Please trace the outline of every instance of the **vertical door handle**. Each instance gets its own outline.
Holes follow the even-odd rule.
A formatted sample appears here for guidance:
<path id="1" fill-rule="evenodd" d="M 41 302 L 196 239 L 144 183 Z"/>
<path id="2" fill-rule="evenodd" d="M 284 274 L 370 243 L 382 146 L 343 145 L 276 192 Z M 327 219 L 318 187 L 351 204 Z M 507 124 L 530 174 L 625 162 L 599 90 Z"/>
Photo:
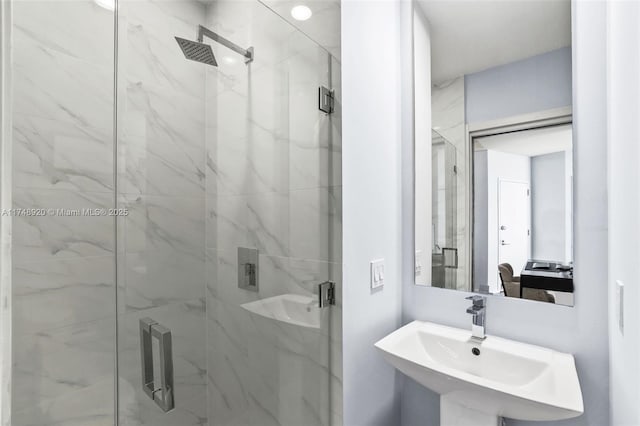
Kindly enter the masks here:
<path id="1" fill-rule="evenodd" d="M 140 336 L 141 364 L 143 391 L 153 400 L 154 383 L 153 370 L 153 354 L 151 336 L 151 326 L 156 322 L 149 318 L 144 318 L 139 320 Z"/>
<path id="2" fill-rule="evenodd" d="M 140 334 L 141 364 L 143 390 L 165 413 L 175 408 L 174 395 L 172 348 L 172 338 L 171 331 L 167 328 L 159 324 L 150 318 L 144 318 L 139 320 Z M 158 340 L 159 345 L 160 383 L 155 383 L 154 378 L 153 338 Z"/>

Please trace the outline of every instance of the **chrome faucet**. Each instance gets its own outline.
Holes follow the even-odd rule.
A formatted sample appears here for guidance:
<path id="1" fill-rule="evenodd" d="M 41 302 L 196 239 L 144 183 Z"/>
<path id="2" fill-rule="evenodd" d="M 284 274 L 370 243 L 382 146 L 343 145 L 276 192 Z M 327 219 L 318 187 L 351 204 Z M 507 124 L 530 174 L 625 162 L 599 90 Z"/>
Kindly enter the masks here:
<path id="1" fill-rule="evenodd" d="M 472 340 L 481 341 L 485 339 L 486 307 L 486 297 L 475 295 L 466 297 L 467 300 L 472 300 L 473 304 L 465 311 L 472 315 Z"/>

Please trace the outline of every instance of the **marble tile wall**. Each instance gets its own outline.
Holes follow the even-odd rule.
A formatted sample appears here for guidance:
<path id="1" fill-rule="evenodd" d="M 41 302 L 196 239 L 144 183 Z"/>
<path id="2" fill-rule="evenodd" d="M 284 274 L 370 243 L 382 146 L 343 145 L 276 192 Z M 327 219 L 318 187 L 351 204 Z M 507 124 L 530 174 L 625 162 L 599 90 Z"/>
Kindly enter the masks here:
<path id="1" fill-rule="evenodd" d="M 464 76 L 432 86 L 432 127 L 456 148 L 457 178 L 455 208 L 457 216 L 456 221 L 455 242 L 458 249 L 458 267 L 456 271 L 456 284 L 458 289 L 468 291 L 468 276 L 470 266 L 468 256 L 468 246 L 467 237 L 468 229 L 466 183 L 468 179 L 466 138 L 465 129 Z"/>
<path id="2" fill-rule="evenodd" d="M 113 425 L 115 275 L 115 246 L 113 217 L 64 217 L 48 215 L 13 217 L 12 426 L 76 425 L 103 426 Z M 88 0 L 70 1 L 17 1 L 13 1 L 13 182 L 13 208 L 96 208 L 113 206 L 113 13 Z"/>
<path id="3" fill-rule="evenodd" d="M 341 295 L 338 291 L 338 305 L 323 313 L 320 329 L 307 329 L 265 318 L 247 311 L 241 304 L 288 293 L 316 297 L 317 283 L 332 279 L 341 285 L 341 170 L 340 67 L 337 60 L 258 2 L 216 2 L 207 11 L 208 27 L 241 45 L 255 47 L 255 60 L 248 68 L 233 52 L 214 46 L 221 66 L 207 71 L 207 165 L 206 176 L 207 210 L 206 234 L 207 256 L 207 332 L 209 425 L 342 425 L 341 356 Z M 257 248 L 259 252 L 259 293 L 237 288 L 237 247 Z M 328 116 L 317 110 L 317 92 L 319 84 L 337 88 L 338 103 L 335 114 Z"/>

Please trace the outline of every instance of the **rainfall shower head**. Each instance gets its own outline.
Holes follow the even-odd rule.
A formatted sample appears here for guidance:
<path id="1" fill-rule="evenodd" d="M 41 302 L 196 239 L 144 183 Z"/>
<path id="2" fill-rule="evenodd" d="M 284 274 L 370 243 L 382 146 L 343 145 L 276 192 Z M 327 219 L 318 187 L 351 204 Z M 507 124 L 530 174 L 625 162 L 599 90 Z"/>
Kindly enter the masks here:
<path id="1" fill-rule="evenodd" d="M 210 45 L 203 43 L 204 37 L 205 36 L 240 54 L 245 57 L 245 63 L 249 63 L 253 61 L 254 55 L 254 50 L 252 46 L 246 50 L 212 31 L 200 25 L 198 28 L 198 34 L 197 41 L 193 41 L 177 37 L 175 38 L 187 59 L 215 66 L 218 65 L 212 49 Z"/>
<path id="2" fill-rule="evenodd" d="M 175 38 L 187 59 L 203 63 L 214 66 L 218 65 L 212 49 L 210 45 L 201 42 L 193 41 L 178 37 Z"/>

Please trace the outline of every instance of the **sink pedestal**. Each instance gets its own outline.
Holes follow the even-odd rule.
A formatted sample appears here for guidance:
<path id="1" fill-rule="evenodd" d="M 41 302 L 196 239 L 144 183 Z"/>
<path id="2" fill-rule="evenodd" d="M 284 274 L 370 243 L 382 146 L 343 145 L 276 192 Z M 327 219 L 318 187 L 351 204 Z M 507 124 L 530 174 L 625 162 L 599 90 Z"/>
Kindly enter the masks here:
<path id="1" fill-rule="evenodd" d="M 466 426 L 470 425 L 479 426 L 501 426 L 501 421 L 500 417 L 482 412 L 459 404 L 454 396 L 442 395 L 440 398 L 440 426 Z"/>

